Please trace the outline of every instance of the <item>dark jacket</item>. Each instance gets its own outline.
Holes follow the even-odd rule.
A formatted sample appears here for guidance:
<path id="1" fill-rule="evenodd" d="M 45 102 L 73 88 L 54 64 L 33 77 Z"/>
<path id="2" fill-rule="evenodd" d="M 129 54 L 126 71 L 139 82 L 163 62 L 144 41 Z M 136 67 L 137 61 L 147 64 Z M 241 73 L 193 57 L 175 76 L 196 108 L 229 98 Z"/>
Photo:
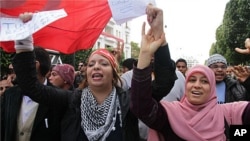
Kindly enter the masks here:
<path id="1" fill-rule="evenodd" d="M 19 114 L 22 101 L 24 93 L 25 92 L 21 91 L 20 87 L 16 85 L 16 86 L 7 89 L 2 97 L 1 108 L 1 125 L 2 135 L 1 140 L 4 141 L 13 141 L 17 140 L 15 138 L 17 134 L 17 121 Z M 60 135 L 60 121 L 58 121 L 58 117 L 54 114 L 55 108 L 49 108 L 48 105 L 40 104 L 39 105 L 35 118 L 32 130 L 31 137 L 30 141 L 59 141 L 61 140 Z M 45 123 L 45 119 L 47 118 L 48 120 L 48 127 L 50 128 L 46 128 Z M 49 82 L 48 85 L 52 85 Z"/>
<path id="2" fill-rule="evenodd" d="M 242 83 L 241 84 L 243 85 L 247 92 L 248 102 L 250 99 L 250 76 Z"/>
<path id="3" fill-rule="evenodd" d="M 81 90 L 67 91 L 42 85 L 38 82 L 36 76 L 36 72 L 33 52 L 26 52 L 22 53 L 16 55 L 14 59 L 13 65 L 16 73 L 18 82 L 23 90 L 28 90 L 24 93 L 32 99 L 40 104 L 47 105 L 52 113 L 56 122 L 61 121 L 61 141 L 86 141 L 88 140 L 81 127 L 81 114 L 80 105 L 81 101 L 80 97 L 81 97 Z M 122 137 L 124 141 L 138 141 L 139 139 L 138 123 L 138 119 L 132 114 L 129 108 L 130 100 L 129 96 L 126 92 L 121 89 L 117 87 L 117 92 L 119 99 L 121 107 L 122 121 L 123 121 L 122 126 Z"/>
<path id="4" fill-rule="evenodd" d="M 246 101 L 250 100 L 250 99 L 247 98 L 248 95 L 246 89 L 236 80 L 232 78 L 228 77 L 226 77 L 223 81 L 225 82 L 226 88 L 225 99 L 225 103 L 237 101 Z"/>

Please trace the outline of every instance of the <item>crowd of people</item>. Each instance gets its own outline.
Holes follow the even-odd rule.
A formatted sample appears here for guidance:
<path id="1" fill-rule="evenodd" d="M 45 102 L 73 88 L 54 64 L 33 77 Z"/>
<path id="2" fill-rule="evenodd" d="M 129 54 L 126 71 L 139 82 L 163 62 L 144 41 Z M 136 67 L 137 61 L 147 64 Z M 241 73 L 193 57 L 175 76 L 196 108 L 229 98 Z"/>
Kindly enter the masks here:
<path id="1" fill-rule="evenodd" d="M 167 140 L 182 141 L 186 140 L 193 141 L 225 141 L 230 139 L 228 125 L 241 125 L 250 124 L 250 70 L 245 66 L 232 66 L 229 71 L 227 60 L 220 54 L 214 54 L 209 57 L 205 65 L 196 65 L 189 68 L 185 59 L 181 58 L 176 61 L 172 61 L 168 43 L 165 37 L 163 19 L 163 10 L 149 4 L 146 10 L 147 22 L 142 24 L 141 35 L 141 46 L 138 59 L 130 58 L 121 62 L 121 70 L 119 65 L 123 49 L 119 47 L 117 51 L 111 52 L 106 49 L 97 49 L 90 54 L 87 60 L 79 62 L 77 70 L 70 64 L 59 64 L 52 66 L 49 56 L 45 49 L 33 45 L 32 35 L 24 39 L 15 41 L 16 54 L 10 67 L 11 72 L 8 78 L 0 83 L 1 107 L 1 141 L 8 141 L 132 141 L 160 141 Z M 244 54 L 250 54 L 250 39 L 246 38 L 245 49 L 236 48 L 235 51 Z M 32 13 L 20 13 L 20 18 L 24 23 L 32 19 Z M 147 23 L 150 26 L 145 32 Z"/>

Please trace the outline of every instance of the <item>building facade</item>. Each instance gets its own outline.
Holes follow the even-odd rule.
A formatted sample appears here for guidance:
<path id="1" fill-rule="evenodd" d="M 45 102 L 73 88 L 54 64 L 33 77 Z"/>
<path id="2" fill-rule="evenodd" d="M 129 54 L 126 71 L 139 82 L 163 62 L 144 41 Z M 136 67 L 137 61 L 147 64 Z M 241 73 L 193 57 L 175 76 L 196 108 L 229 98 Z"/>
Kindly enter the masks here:
<path id="1" fill-rule="evenodd" d="M 130 22 L 127 22 L 123 24 L 119 25 L 117 25 L 115 21 L 111 18 L 111 19 L 108 23 L 104 29 L 102 33 L 97 40 L 93 48 L 93 49 L 104 48 L 115 48 L 117 47 L 117 43 L 120 42 L 124 44 L 124 59 L 129 58 L 131 57 L 131 53 L 130 36 Z"/>

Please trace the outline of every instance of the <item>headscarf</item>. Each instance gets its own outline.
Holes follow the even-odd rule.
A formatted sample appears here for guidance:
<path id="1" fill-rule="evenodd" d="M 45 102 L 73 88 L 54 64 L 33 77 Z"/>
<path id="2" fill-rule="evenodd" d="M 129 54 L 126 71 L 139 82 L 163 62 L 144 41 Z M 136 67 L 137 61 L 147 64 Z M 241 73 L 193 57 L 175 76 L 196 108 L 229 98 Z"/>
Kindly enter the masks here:
<path id="1" fill-rule="evenodd" d="M 93 52 L 91 54 L 89 58 L 94 55 L 97 54 L 102 56 L 108 59 L 112 66 L 115 71 L 118 72 L 118 65 L 114 56 L 106 49 L 98 49 Z"/>
<path id="2" fill-rule="evenodd" d="M 161 101 L 161 103 L 165 109 L 171 126 L 175 134 L 181 138 L 185 140 L 194 141 L 203 141 L 207 140 L 212 141 L 225 141 L 226 137 L 224 133 L 224 118 L 226 118 L 228 124 L 242 124 L 242 115 L 245 108 L 248 102 L 238 102 L 223 104 L 217 104 L 216 89 L 216 84 L 214 73 L 207 66 L 201 65 L 196 65 L 188 71 L 186 78 L 185 86 L 186 88 L 187 83 L 193 74 L 198 72 L 204 74 L 207 78 L 209 82 L 211 91 L 210 95 L 205 103 L 200 105 L 194 105 L 190 103 L 187 99 L 186 93 L 187 91 L 185 87 L 185 91 L 185 92 L 183 97 L 180 102 L 178 101 L 173 102 Z M 159 140 L 154 131 L 150 131 L 149 138 L 155 141 Z"/>
<path id="3" fill-rule="evenodd" d="M 68 84 L 73 85 L 74 80 L 75 76 L 75 72 L 74 67 L 68 64 L 59 64 L 55 65 L 52 69 L 52 71 L 56 71 L 64 81 L 66 81 Z"/>

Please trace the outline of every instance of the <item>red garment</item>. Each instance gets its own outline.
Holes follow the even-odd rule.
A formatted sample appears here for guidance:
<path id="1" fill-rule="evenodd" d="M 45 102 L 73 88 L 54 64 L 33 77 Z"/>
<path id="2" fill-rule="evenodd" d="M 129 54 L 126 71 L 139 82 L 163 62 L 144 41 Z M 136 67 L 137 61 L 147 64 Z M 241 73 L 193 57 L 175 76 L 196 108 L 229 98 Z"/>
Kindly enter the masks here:
<path id="1" fill-rule="evenodd" d="M 67 17 L 58 20 L 41 29 L 33 35 L 35 45 L 43 47 L 43 48 L 55 50 L 65 54 L 70 54 L 75 52 L 75 51 L 88 49 L 92 47 L 95 43 L 99 36 L 110 19 L 112 15 L 107 0 L 50 0 L 41 0 L 37 1 L 31 0 L 21 0 L 17 1 L 11 0 L 1 0 L 0 5 L 0 15 L 11 16 L 17 16 L 21 13 L 26 12 L 33 12 L 40 11 L 55 10 L 64 8 L 68 15 Z M 14 45 L 14 41 L 8 42 L 0 42 L 0 47 L 2 47 L 4 51 L 9 52 L 15 52 Z"/>

